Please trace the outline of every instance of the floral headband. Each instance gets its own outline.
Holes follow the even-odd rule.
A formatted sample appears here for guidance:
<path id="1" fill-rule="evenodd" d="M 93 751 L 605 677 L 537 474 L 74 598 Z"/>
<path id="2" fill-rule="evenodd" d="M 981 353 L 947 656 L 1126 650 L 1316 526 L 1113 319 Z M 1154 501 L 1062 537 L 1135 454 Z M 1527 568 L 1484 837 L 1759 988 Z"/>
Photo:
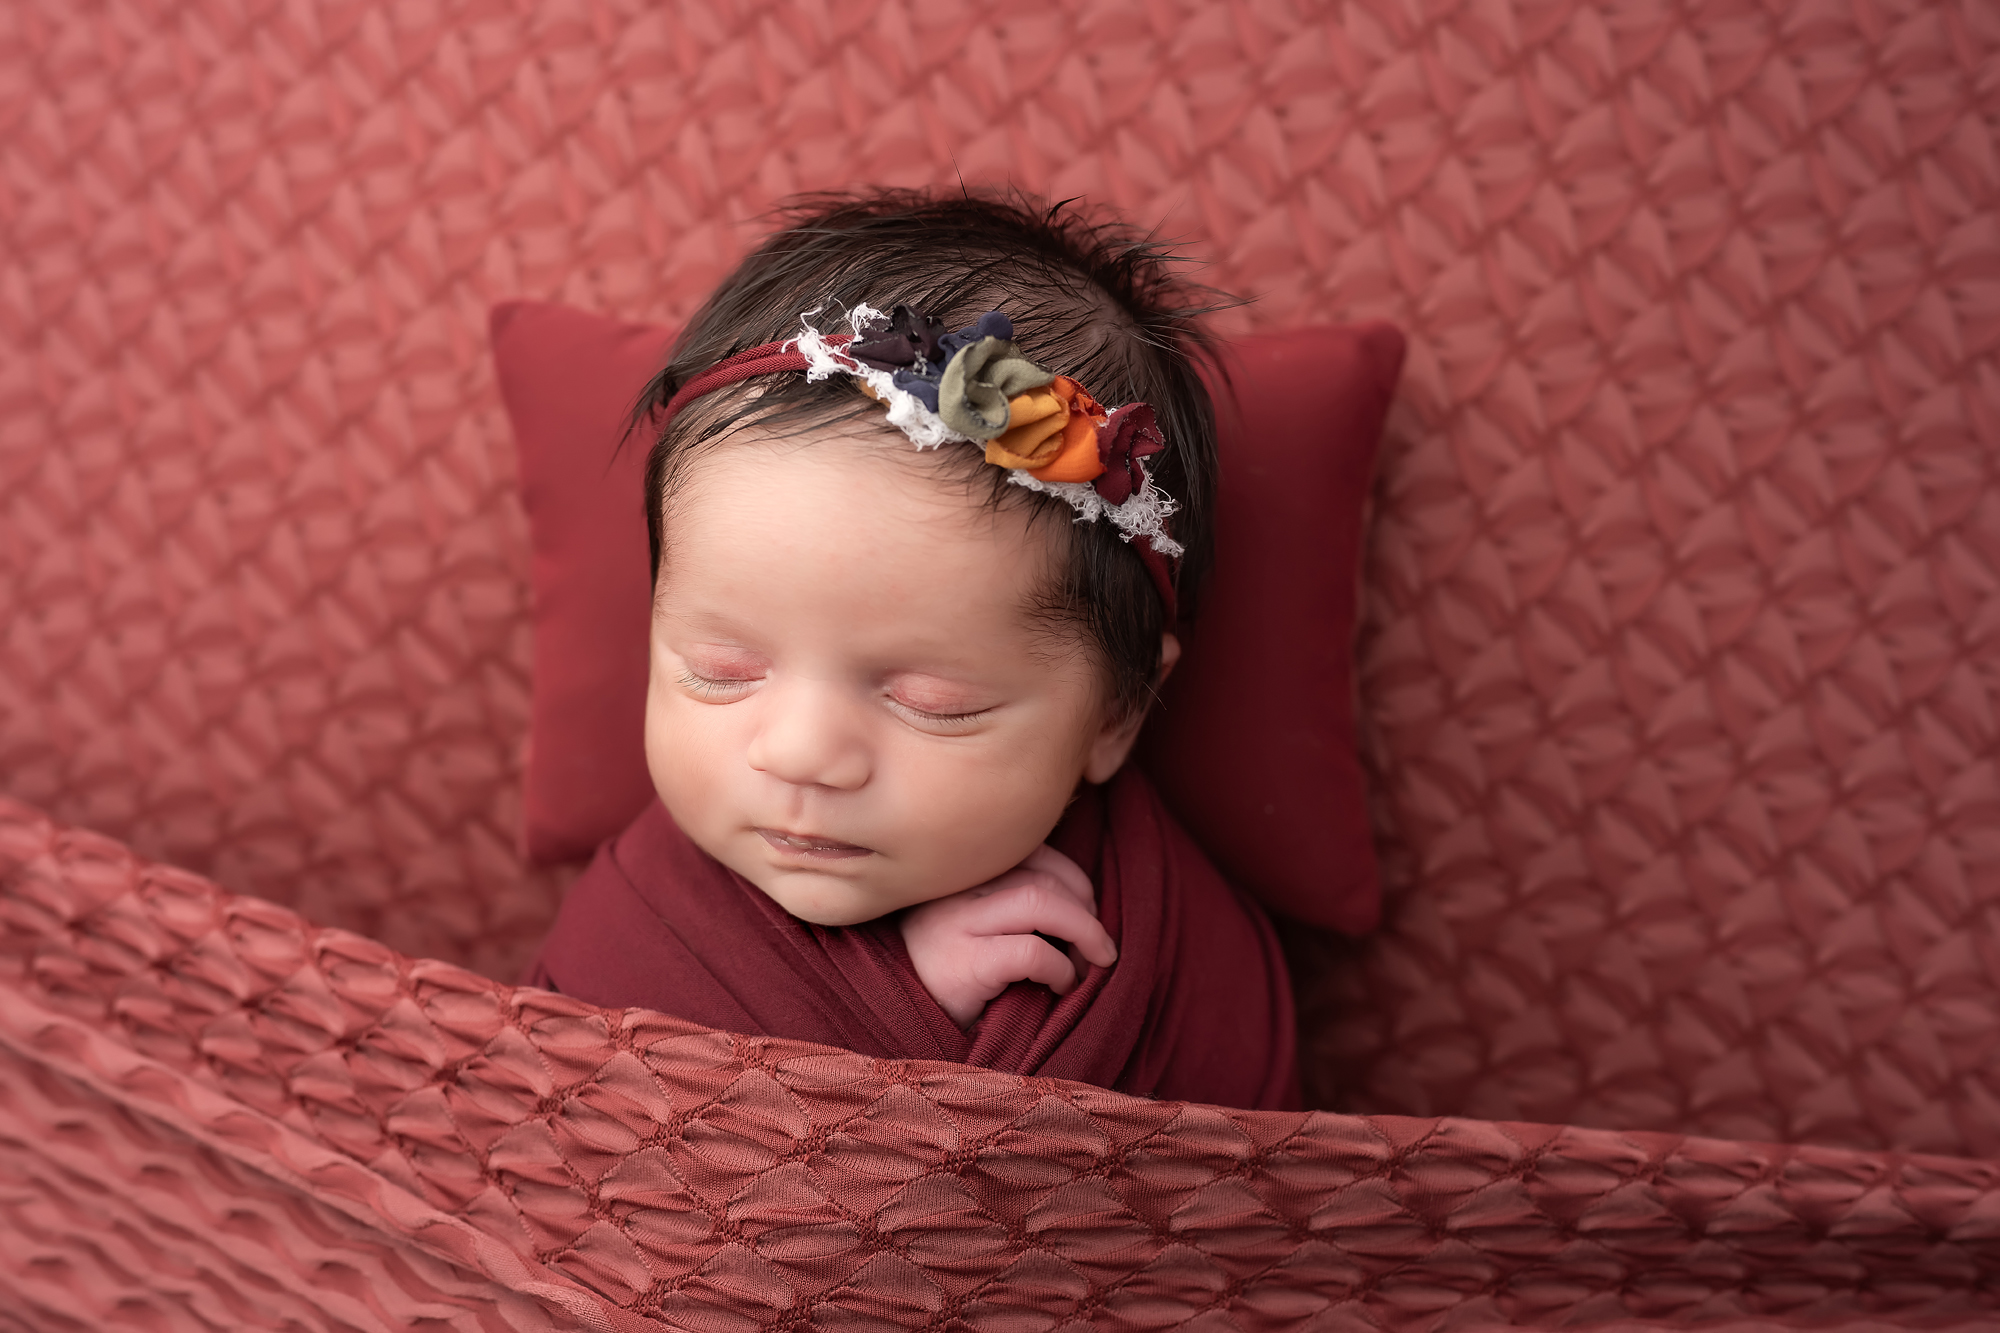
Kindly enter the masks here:
<path id="1" fill-rule="evenodd" d="M 956 332 L 903 304 L 890 317 L 862 303 L 847 312 L 852 334 L 822 335 L 808 324 L 795 338 L 763 345 L 731 356 L 685 384 L 667 404 L 662 425 L 696 397 L 754 376 L 802 369 L 813 382 L 843 373 L 888 408 L 887 419 L 921 449 L 956 443 L 984 444 L 987 462 L 1009 470 L 1009 482 L 1066 500 L 1082 522 L 1108 518 L 1141 557 L 1173 624 L 1176 611 L 1176 563 L 1184 550 L 1166 532 L 1166 521 L 1178 505 L 1154 486 L 1144 460 L 1166 448 L 1152 408 L 1142 402 L 1105 410 L 1078 381 L 1034 366 L 1015 347 L 1012 321 L 997 311 Z"/>

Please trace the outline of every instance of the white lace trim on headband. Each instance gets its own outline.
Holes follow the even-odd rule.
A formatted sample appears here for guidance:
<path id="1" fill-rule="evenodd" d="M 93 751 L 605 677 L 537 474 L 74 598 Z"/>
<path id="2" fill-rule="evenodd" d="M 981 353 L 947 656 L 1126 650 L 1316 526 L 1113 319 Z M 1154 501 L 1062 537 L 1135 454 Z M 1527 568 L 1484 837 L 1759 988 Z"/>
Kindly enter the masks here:
<path id="1" fill-rule="evenodd" d="M 913 395 L 895 386 L 891 373 L 866 366 L 829 341 L 807 323 L 794 342 L 808 362 L 808 380 L 819 381 L 838 373 L 862 380 L 887 407 L 888 420 L 920 448 L 936 448 L 948 443 L 975 443 L 954 430 Z M 857 336 L 873 323 L 887 318 L 864 303 L 850 310 L 847 321 Z M 817 310 L 801 314 L 802 325 Z"/>
<path id="2" fill-rule="evenodd" d="M 1012 484 L 1066 500 L 1077 512 L 1077 522 L 1094 521 L 1101 516 L 1109 517 L 1127 543 L 1140 535 L 1148 538 L 1154 550 L 1164 557 L 1179 558 L 1184 548 L 1166 534 L 1164 521 L 1178 509 L 1177 501 L 1153 485 L 1148 474 L 1140 488 L 1122 504 L 1112 506 L 1088 483 L 1043 481 L 1022 470 L 1010 470 L 1009 480 Z"/>

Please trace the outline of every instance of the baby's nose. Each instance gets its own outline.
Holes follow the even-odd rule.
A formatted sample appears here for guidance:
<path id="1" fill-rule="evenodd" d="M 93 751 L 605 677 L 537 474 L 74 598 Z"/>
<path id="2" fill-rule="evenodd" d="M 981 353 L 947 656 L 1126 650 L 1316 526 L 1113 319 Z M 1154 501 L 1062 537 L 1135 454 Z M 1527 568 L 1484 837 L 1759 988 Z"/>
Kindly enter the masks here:
<path id="1" fill-rule="evenodd" d="M 866 783 L 873 765 L 863 730 L 851 701 L 844 699 L 837 688 L 817 682 L 793 682 L 760 691 L 760 724 L 752 738 L 746 756 L 751 767 L 791 784 L 852 790 Z"/>

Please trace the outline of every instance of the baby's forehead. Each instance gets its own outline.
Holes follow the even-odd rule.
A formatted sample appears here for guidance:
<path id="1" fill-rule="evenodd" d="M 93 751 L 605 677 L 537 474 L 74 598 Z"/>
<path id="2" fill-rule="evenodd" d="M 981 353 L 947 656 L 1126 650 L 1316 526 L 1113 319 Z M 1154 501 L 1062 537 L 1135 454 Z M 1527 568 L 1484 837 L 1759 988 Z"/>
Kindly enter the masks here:
<path id="1" fill-rule="evenodd" d="M 869 569 L 900 584 L 929 586 L 945 579 L 970 590 L 991 581 L 977 576 L 996 563 L 1013 570 L 1027 563 L 1034 573 L 1066 552 L 1061 539 L 1068 524 L 1044 522 L 1028 501 L 997 493 L 973 454 L 973 467 L 954 466 L 957 460 L 916 449 L 893 434 L 836 428 L 806 434 L 752 437 L 746 432 L 692 457 L 662 517 L 668 565 L 706 555 L 769 566 L 777 554 L 795 557 L 794 575 L 804 580 L 832 571 Z"/>
<path id="2" fill-rule="evenodd" d="M 664 499 L 665 536 L 699 540 L 735 526 L 791 528 L 803 510 L 832 521 L 827 536 L 838 540 L 844 527 L 855 544 L 881 542 L 889 529 L 920 529 L 931 539 L 988 545 L 997 537 L 1010 542 L 1026 541 L 1053 554 L 1067 550 L 1065 521 L 1050 521 L 1031 493 L 999 484 L 1005 476 L 985 464 L 979 450 L 959 444 L 923 450 L 878 420 L 839 420 L 790 429 L 749 426 L 689 452 Z"/>
<path id="3" fill-rule="evenodd" d="M 1018 507 L 995 510 L 964 489 L 887 467 L 864 453 L 747 448 L 717 454 L 677 508 L 655 590 L 655 614 L 679 633 L 771 657 L 792 654 L 878 671 L 926 671 L 958 677 L 1042 668 L 1089 650 L 1074 620 L 1049 612 L 1060 600 L 1063 525 L 1029 521 Z"/>

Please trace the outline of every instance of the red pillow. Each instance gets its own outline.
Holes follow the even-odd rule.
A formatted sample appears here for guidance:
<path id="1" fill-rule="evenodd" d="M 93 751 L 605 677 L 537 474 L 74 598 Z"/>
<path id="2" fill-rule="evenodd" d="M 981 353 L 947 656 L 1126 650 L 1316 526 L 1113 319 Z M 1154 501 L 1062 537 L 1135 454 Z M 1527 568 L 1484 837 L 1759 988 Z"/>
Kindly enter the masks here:
<path id="1" fill-rule="evenodd" d="M 1141 757 L 1171 805 L 1224 872 L 1275 910 L 1309 922 L 1359 932 L 1377 921 L 1379 890 L 1356 741 L 1353 644 L 1363 523 L 1382 423 L 1400 370 L 1404 339 L 1390 326 L 1298 330 L 1246 339 L 1228 350 L 1231 387 L 1217 389 L 1223 464 L 1216 514 L 1218 557 L 1198 621 L 1183 628 L 1184 656 L 1142 741 Z M 617 445 L 637 392 L 662 363 L 671 332 L 539 302 L 497 305 L 490 319 L 500 385 L 519 443 L 521 485 L 533 537 L 534 672 L 524 810 L 526 855 L 539 863 L 581 859 L 627 824 L 653 795 L 642 746 L 650 594 L 642 494 L 644 440 Z"/>
<path id="2" fill-rule="evenodd" d="M 655 326 L 626 324 L 560 305 L 521 302 L 497 305 L 489 316 L 500 388 L 518 440 L 520 486 L 530 521 L 534 618 L 532 691 L 524 802 L 524 842 L 527 859 L 542 864 L 586 859 L 600 842 L 623 829 L 654 794 L 643 751 L 651 581 L 643 497 L 644 438 L 622 442 L 629 411 L 645 383 L 663 365 L 672 331 Z"/>
<path id="3" fill-rule="evenodd" d="M 1215 384 L 1221 466 L 1215 513 L 1216 560 L 1194 619 L 1182 634 L 1184 652 L 1141 739 L 1140 756 L 1170 806 L 1225 875 L 1274 910 L 1308 922 L 1358 933 L 1377 924 L 1379 884 L 1357 736 L 1354 640 L 1358 617 L 1364 523 L 1382 426 L 1403 361 L 1404 337 L 1388 324 L 1318 327 L 1243 339 L 1226 351 L 1229 384 Z"/>

